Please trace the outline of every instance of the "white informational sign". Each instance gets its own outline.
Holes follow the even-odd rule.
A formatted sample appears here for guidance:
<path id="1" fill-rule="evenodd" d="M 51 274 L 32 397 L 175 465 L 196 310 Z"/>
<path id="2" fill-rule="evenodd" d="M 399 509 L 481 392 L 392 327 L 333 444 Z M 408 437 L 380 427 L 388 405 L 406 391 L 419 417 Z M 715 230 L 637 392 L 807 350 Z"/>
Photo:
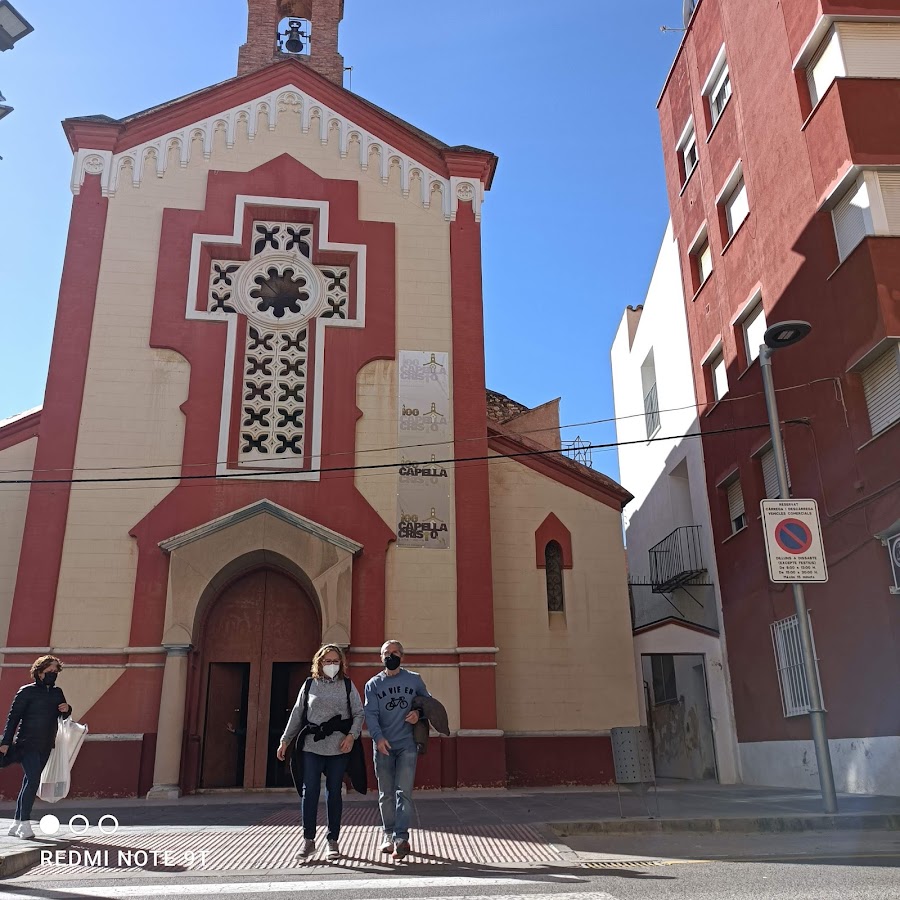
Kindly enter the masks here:
<path id="1" fill-rule="evenodd" d="M 828 578 L 819 517 L 816 500 L 762 500 L 761 505 L 762 524 L 765 536 L 770 580 L 775 583 L 825 583 Z"/>

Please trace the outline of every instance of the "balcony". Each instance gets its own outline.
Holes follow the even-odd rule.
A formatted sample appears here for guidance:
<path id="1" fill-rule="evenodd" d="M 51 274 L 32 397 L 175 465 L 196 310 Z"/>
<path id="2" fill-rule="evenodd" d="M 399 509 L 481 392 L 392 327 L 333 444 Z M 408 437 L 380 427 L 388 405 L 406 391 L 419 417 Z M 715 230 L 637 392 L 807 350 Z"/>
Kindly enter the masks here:
<path id="1" fill-rule="evenodd" d="M 669 535 L 649 550 L 650 564 L 650 581 L 653 593 L 669 593 L 695 580 L 707 571 L 703 563 L 700 536 L 700 525 L 679 527 Z"/>
<path id="2" fill-rule="evenodd" d="M 861 166 L 900 165 L 900 79 L 836 78 L 810 116 L 805 126 L 810 163 L 817 197 L 821 199 L 850 162 Z"/>

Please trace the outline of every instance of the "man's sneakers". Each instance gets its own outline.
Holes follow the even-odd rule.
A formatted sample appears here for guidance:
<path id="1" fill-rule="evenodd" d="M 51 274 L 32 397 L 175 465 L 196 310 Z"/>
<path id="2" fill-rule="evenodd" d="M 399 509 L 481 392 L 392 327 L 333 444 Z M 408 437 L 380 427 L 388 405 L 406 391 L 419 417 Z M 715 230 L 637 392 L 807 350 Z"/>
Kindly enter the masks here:
<path id="1" fill-rule="evenodd" d="M 401 840 L 397 842 L 396 847 L 393 853 L 393 858 L 399 861 L 404 859 L 410 853 L 410 845 L 408 840 Z"/>
<path id="2" fill-rule="evenodd" d="M 380 846 L 380 852 L 384 854 L 393 854 L 395 849 L 394 841 L 389 837 L 385 837 L 383 841 Z"/>
<path id="3" fill-rule="evenodd" d="M 29 839 L 34 837 L 34 833 L 30 821 L 22 821 L 15 833 L 18 838 L 25 839 Z"/>
<path id="4" fill-rule="evenodd" d="M 315 852 L 315 841 L 311 839 L 304 839 L 301 845 L 300 849 L 296 855 L 296 858 L 303 860 L 309 859 Z"/>
<path id="5" fill-rule="evenodd" d="M 328 848 L 326 856 L 326 860 L 333 861 L 340 859 L 341 855 L 339 848 L 338 841 L 336 840 L 328 840 L 327 844 Z"/>
<path id="6" fill-rule="evenodd" d="M 14 820 L 12 824 L 8 830 L 7 835 L 12 837 L 16 837 L 18 830 L 21 826 L 22 822 L 19 820 Z"/>

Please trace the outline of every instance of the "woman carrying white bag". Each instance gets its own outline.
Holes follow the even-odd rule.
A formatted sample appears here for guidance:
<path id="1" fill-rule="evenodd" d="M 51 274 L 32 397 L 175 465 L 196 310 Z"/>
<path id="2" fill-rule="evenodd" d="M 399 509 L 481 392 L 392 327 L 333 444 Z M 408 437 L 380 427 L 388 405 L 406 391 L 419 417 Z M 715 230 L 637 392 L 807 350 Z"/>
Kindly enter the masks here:
<path id="1" fill-rule="evenodd" d="M 33 804 L 41 781 L 41 777 L 55 744 L 59 727 L 59 717 L 68 718 L 72 712 L 61 689 L 55 685 L 63 664 L 57 657 L 47 655 L 37 659 L 31 667 L 33 682 L 20 688 L 13 700 L 0 744 L 0 752 L 11 762 L 18 762 L 23 766 L 24 776 L 16 807 L 15 821 L 7 834 L 22 838 L 33 838 L 33 829 L 30 821 Z"/>
<path id="2" fill-rule="evenodd" d="M 41 775 L 37 796 L 44 801 L 52 803 L 65 798 L 69 791 L 71 770 L 88 730 L 87 725 L 74 722 L 69 717 L 60 717 L 55 745 Z"/>

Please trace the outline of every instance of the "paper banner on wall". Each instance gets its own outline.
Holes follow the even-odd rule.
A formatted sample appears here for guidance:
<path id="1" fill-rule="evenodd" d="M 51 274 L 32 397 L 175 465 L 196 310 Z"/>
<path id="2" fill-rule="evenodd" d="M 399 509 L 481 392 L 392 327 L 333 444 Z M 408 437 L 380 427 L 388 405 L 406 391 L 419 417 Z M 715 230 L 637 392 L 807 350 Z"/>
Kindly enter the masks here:
<path id="1" fill-rule="evenodd" d="M 438 461 L 452 457 L 452 434 L 450 399 L 449 354 L 429 351 L 399 351 L 398 437 L 402 464 L 398 473 L 397 546 L 433 549 L 450 549 L 450 513 L 449 466 Z"/>

